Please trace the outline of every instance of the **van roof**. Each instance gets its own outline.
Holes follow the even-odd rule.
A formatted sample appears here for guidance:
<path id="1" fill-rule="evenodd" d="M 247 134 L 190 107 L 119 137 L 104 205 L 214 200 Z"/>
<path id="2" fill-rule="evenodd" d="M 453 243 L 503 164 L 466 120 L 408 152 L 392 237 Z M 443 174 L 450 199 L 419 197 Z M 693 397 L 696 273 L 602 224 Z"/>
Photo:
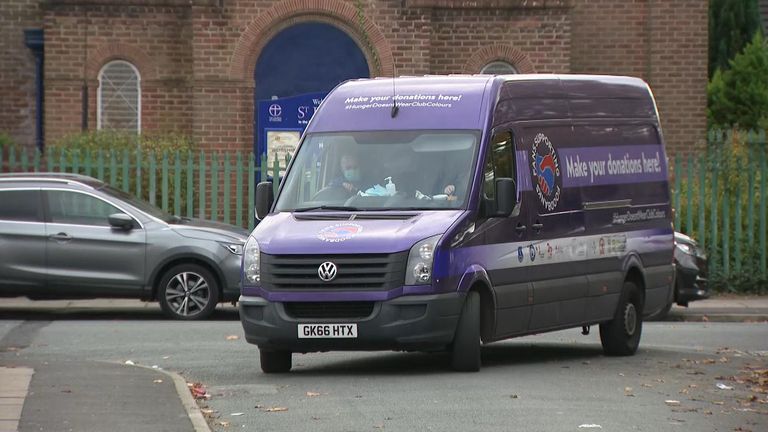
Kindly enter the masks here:
<path id="1" fill-rule="evenodd" d="M 431 75 L 419 77 L 378 78 L 350 80 L 335 88 L 322 102 L 323 107 L 315 114 L 306 132 L 358 131 L 391 129 L 446 129 L 446 123 L 453 129 L 483 129 L 491 113 L 489 108 L 496 100 L 500 88 L 504 87 L 505 91 L 501 98 L 508 97 L 521 99 L 582 100 L 600 100 L 609 99 L 626 101 L 631 98 L 640 101 L 644 109 L 636 110 L 641 116 L 653 115 L 655 110 L 649 88 L 643 80 L 631 77 L 599 75 L 518 74 L 514 75 Z"/>

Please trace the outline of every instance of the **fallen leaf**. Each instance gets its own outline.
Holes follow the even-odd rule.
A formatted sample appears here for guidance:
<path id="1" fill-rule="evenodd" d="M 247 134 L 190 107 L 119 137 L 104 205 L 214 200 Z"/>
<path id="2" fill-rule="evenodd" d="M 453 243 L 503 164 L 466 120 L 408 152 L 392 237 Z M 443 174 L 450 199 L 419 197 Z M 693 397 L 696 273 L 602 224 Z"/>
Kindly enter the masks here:
<path id="1" fill-rule="evenodd" d="M 716 386 L 718 389 L 725 390 L 733 390 L 734 388 L 734 387 L 726 385 L 722 383 L 717 383 Z"/>
<path id="2" fill-rule="evenodd" d="M 644 384 L 646 383 L 640 385 L 643 387 L 648 388 L 652 388 L 654 387 L 650 384 Z"/>
<path id="3" fill-rule="evenodd" d="M 680 401 L 674 400 L 666 400 L 663 402 L 669 406 L 680 406 Z"/>
<path id="4" fill-rule="evenodd" d="M 230 335 L 225 337 L 227 341 L 238 340 L 239 338 L 239 336 L 237 335 Z"/>
<path id="5" fill-rule="evenodd" d="M 688 394 L 689 392 L 687 388 L 686 388 L 679 390 L 679 394 Z"/>
<path id="6" fill-rule="evenodd" d="M 262 409 L 263 407 L 262 405 L 258 405 L 258 404 L 253 407 L 257 409 Z"/>
<path id="7" fill-rule="evenodd" d="M 152 382 L 157 384 L 159 383 L 161 383 L 164 381 L 161 379 L 157 379 Z"/>
<path id="8" fill-rule="evenodd" d="M 513 399 L 517 399 L 520 397 L 516 394 L 513 394 L 509 397 Z"/>
<path id="9" fill-rule="evenodd" d="M 207 399 L 211 397 L 207 392 L 206 388 L 200 383 L 188 383 L 188 387 L 190 388 L 190 391 L 195 399 Z"/>
<path id="10" fill-rule="evenodd" d="M 320 396 L 320 393 L 314 392 L 308 392 L 307 391 L 306 396 L 311 397 L 315 397 Z"/>
<path id="11" fill-rule="evenodd" d="M 288 411 L 288 408 L 286 407 L 273 407 L 265 409 L 265 412 L 281 412 Z"/>
<path id="12" fill-rule="evenodd" d="M 134 365 L 136 364 L 132 361 L 130 360 L 126 360 L 124 364 L 129 365 Z"/>
<path id="13" fill-rule="evenodd" d="M 230 423 L 231 422 L 225 421 L 217 421 L 216 424 L 221 426 L 224 427 L 229 427 Z"/>

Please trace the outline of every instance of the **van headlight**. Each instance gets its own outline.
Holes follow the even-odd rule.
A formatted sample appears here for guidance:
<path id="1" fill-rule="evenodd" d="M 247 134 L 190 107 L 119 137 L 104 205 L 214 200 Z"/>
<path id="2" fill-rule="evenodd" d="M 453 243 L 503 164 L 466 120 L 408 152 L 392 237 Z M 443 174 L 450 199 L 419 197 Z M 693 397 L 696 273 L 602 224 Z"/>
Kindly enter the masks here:
<path id="1" fill-rule="evenodd" d="M 434 255 L 436 247 L 441 235 L 437 235 L 416 243 L 411 249 L 409 254 L 405 282 L 406 285 L 422 285 L 431 283 L 432 278 Z"/>
<path id="2" fill-rule="evenodd" d="M 248 240 L 245 245 L 243 259 L 244 284 L 260 284 L 260 249 L 258 243 L 254 237 L 249 236 Z"/>

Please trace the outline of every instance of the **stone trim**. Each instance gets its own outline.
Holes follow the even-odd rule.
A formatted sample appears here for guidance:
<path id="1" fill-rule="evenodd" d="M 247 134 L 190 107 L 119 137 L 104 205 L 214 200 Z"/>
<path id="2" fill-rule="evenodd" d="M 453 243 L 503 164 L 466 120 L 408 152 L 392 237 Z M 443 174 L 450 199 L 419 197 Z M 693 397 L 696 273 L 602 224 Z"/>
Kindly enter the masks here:
<path id="1" fill-rule="evenodd" d="M 362 42 L 359 20 L 355 6 L 350 2 L 339 0 L 292 0 L 279 3 L 254 18 L 246 27 L 236 44 L 230 63 L 229 76 L 232 80 L 252 81 L 258 56 L 268 41 L 279 31 L 299 22 L 316 21 L 332 24 L 346 32 L 360 47 L 367 59 L 372 76 L 392 76 L 394 72 L 394 59 L 391 48 L 384 35 L 372 21 L 366 17 L 362 18 L 363 27 L 378 56 L 380 65 L 378 69 L 372 60 L 373 54 Z"/>
<path id="2" fill-rule="evenodd" d="M 504 61 L 513 65 L 519 73 L 536 73 L 535 69 L 528 55 L 522 51 L 510 45 L 490 45 L 475 52 L 465 64 L 464 68 L 464 72 L 474 74 L 480 73 L 481 69 L 486 65 L 494 61 Z"/>

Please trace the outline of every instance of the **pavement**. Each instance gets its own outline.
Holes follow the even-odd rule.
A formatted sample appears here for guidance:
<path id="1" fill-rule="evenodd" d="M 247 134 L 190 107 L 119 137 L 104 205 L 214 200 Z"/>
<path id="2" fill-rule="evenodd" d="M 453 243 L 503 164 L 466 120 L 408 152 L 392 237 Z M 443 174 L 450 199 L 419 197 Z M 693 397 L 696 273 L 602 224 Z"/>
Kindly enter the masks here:
<path id="1" fill-rule="evenodd" d="M 59 301 L 31 301 L 25 298 L 0 299 L 0 316 L 7 325 L 16 325 L 0 339 L 0 432 L 51 431 L 96 431 L 105 429 L 133 431 L 186 431 L 205 432 L 210 430 L 189 391 L 186 380 L 178 374 L 139 366 L 98 362 L 91 362 L 87 365 L 62 362 L 31 363 L 23 361 L 22 350 L 31 344 L 37 331 L 52 320 L 124 319 L 135 320 L 164 318 L 157 303 L 145 303 L 134 300 L 114 299 Z M 674 306 L 665 321 L 750 322 L 768 322 L 768 296 L 718 296 L 713 298 L 689 303 L 689 307 Z M 42 423 L 35 413 L 64 404 L 69 419 L 62 423 Z M 237 309 L 231 305 L 220 305 L 213 319 L 237 320 Z"/>

